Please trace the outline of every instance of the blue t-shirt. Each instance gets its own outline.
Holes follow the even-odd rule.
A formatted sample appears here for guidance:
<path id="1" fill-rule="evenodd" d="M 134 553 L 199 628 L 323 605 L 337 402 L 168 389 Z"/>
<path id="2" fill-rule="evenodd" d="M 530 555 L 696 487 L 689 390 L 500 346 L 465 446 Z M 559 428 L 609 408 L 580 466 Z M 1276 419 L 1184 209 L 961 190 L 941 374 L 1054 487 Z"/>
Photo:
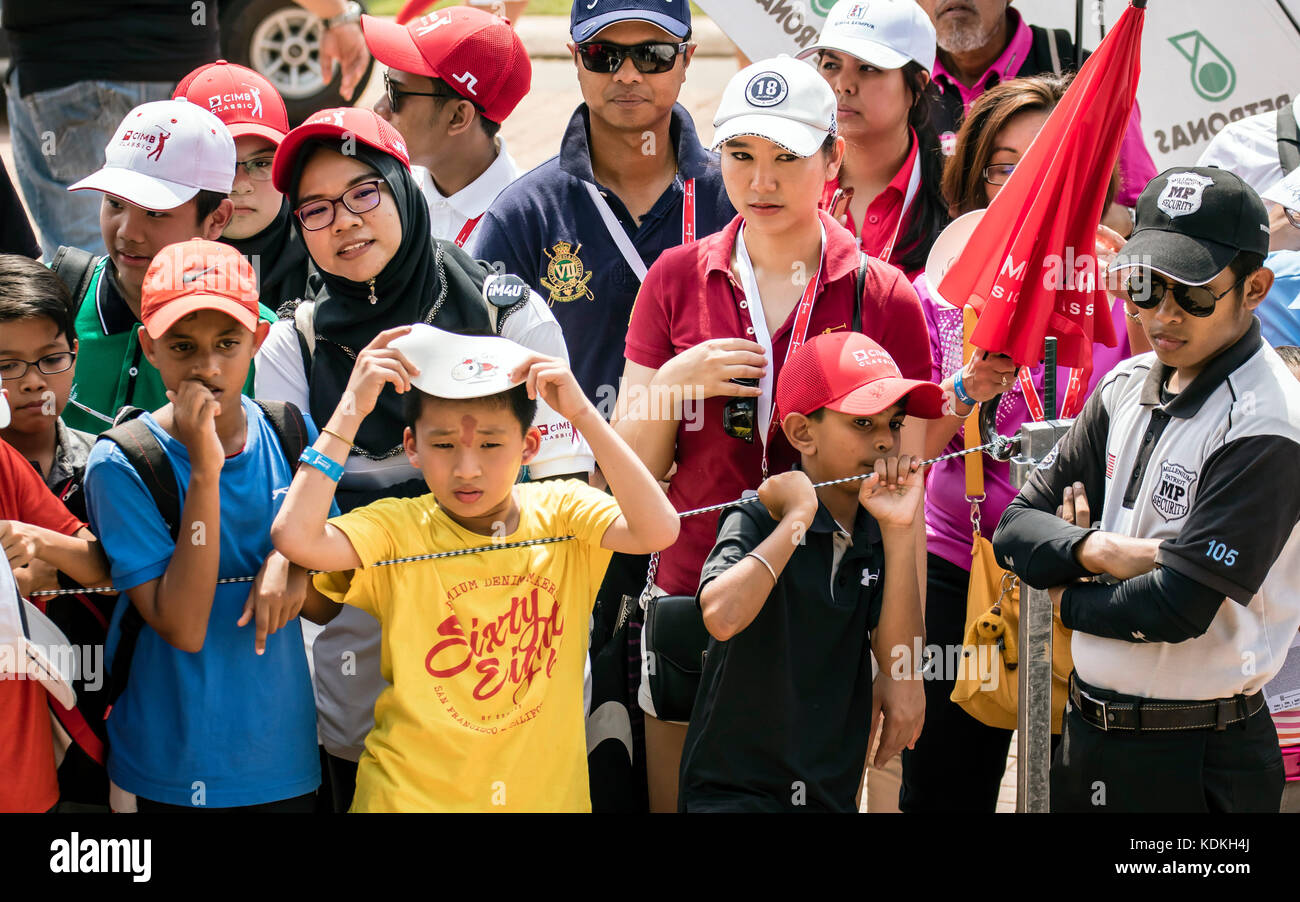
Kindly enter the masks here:
<path id="1" fill-rule="evenodd" d="M 128 683 L 107 721 L 110 778 L 119 786 L 146 799 L 176 805 L 220 808 L 257 804 L 295 797 L 314 791 L 320 781 L 315 705 L 299 619 L 267 637 L 264 655 L 254 653 L 255 621 L 237 628 L 252 583 L 217 585 L 202 651 L 189 654 L 169 644 L 147 625 L 142 626 L 131 663 Z M 163 576 L 176 546 L 145 485 L 115 443 L 100 440 L 90 454 L 84 482 L 89 520 L 110 561 L 113 585 L 122 591 Z M 294 475 L 271 426 L 253 400 L 241 397 L 248 427 L 245 449 L 224 461 L 220 482 L 220 578 L 256 575 L 273 548 L 268 532 Z M 163 430 L 149 413 L 140 416 L 162 445 L 176 475 L 183 505 L 191 469 L 186 447 Z M 123 592 L 113 613 L 106 656 L 111 666 L 122 616 L 131 602 Z M 306 416 L 309 440 L 314 440 L 318 431 Z"/>
<path id="2" fill-rule="evenodd" d="M 1300 301 L 1300 251 L 1285 250 L 1273 252 L 1267 255 L 1264 265 L 1274 272 L 1275 278 L 1270 292 L 1254 312 L 1261 321 L 1261 330 L 1264 340 L 1274 347 L 1287 345 L 1300 346 L 1300 309 L 1292 308 L 1292 304 Z"/>
<path id="3" fill-rule="evenodd" d="M 562 140 L 561 152 L 506 187 L 489 208 L 467 244 L 469 255 L 521 277 L 548 302 L 564 333 L 573 372 L 587 396 L 608 419 L 623 369 L 626 333 L 640 281 L 619 250 L 585 184 L 597 186 L 648 269 L 664 250 L 682 244 L 685 180 L 695 178 L 695 239 L 720 231 L 736 214 L 725 192 L 717 155 L 702 148 L 689 113 L 678 104 L 672 108 L 670 135 L 676 149 L 678 176 L 638 224 L 615 194 L 596 183 L 591 164 L 587 105 L 581 104 L 572 116 Z"/>

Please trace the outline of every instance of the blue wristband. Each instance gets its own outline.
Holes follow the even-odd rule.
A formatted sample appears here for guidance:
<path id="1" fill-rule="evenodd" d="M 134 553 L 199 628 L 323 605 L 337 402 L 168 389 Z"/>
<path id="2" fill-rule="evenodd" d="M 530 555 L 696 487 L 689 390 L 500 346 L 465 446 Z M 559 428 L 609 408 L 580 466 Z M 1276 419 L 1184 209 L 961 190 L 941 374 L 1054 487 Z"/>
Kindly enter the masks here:
<path id="1" fill-rule="evenodd" d="M 978 402 L 964 390 L 962 379 L 962 370 L 959 368 L 954 377 L 954 392 L 958 400 L 967 406 L 974 407 Z"/>
<path id="2" fill-rule="evenodd" d="M 334 482 L 338 482 L 344 472 L 344 465 L 337 462 L 312 447 L 307 447 L 300 456 L 299 461 L 307 464 L 317 469 Z"/>

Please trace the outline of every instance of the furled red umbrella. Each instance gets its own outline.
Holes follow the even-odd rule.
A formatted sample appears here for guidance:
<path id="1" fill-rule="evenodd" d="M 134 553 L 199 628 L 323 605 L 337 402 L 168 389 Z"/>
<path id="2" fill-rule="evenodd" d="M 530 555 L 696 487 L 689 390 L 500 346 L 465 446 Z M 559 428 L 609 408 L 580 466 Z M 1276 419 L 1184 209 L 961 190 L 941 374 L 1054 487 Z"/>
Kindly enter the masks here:
<path id="1" fill-rule="evenodd" d="M 1104 279 L 1093 252 L 1107 192 L 1134 101 L 1140 69 L 1140 38 L 1147 0 L 1134 0 L 1083 66 L 1007 182 L 997 194 L 963 250 L 941 280 L 940 295 L 958 305 L 963 298 L 980 315 L 971 343 L 985 351 L 1009 355 L 1017 365 L 1033 365 L 1043 360 L 1045 336 L 1057 336 L 1059 363 L 1090 372 L 1093 341 L 1116 345 Z"/>

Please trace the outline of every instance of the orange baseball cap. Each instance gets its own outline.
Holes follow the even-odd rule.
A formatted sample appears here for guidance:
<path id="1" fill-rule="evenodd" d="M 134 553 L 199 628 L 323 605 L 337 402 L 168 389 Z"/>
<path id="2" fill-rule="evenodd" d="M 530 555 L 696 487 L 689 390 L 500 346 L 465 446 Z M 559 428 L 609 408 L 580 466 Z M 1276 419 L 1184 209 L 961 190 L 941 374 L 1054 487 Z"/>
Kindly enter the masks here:
<path id="1" fill-rule="evenodd" d="M 181 318 L 198 310 L 211 309 L 226 313 L 251 331 L 256 331 L 260 316 L 256 277 L 253 267 L 237 250 L 226 244 L 196 238 L 164 247 L 154 258 L 145 274 L 141 299 L 141 320 L 151 338 L 158 339 Z"/>

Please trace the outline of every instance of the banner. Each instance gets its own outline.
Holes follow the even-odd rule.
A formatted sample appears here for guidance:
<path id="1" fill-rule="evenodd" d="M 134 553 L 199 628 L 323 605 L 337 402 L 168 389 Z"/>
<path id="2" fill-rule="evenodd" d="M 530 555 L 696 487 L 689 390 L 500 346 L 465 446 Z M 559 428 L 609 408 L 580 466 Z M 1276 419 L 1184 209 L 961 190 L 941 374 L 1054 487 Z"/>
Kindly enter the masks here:
<path id="1" fill-rule="evenodd" d="M 1172 166 L 1194 164 L 1215 134 L 1229 122 L 1274 110 L 1300 94 L 1300 73 L 1293 63 L 1300 55 L 1300 0 L 1149 0 L 1142 44 L 1142 73 L 1137 95 L 1144 138 L 1158 171 Z M 695 0 L 752 61 L 784 53 L 794 55 L 812 45 L 833 3 L 829 0 Z M 1015 6 L 1031 24 L 1074 32 L 1077 0 L 1016 0 Z M 1099 43 L 1101 26 L 1113 27 L 1128 0 L 1080 0 L 1084 10 L 1084 47 L 1091 50 Z"/>

